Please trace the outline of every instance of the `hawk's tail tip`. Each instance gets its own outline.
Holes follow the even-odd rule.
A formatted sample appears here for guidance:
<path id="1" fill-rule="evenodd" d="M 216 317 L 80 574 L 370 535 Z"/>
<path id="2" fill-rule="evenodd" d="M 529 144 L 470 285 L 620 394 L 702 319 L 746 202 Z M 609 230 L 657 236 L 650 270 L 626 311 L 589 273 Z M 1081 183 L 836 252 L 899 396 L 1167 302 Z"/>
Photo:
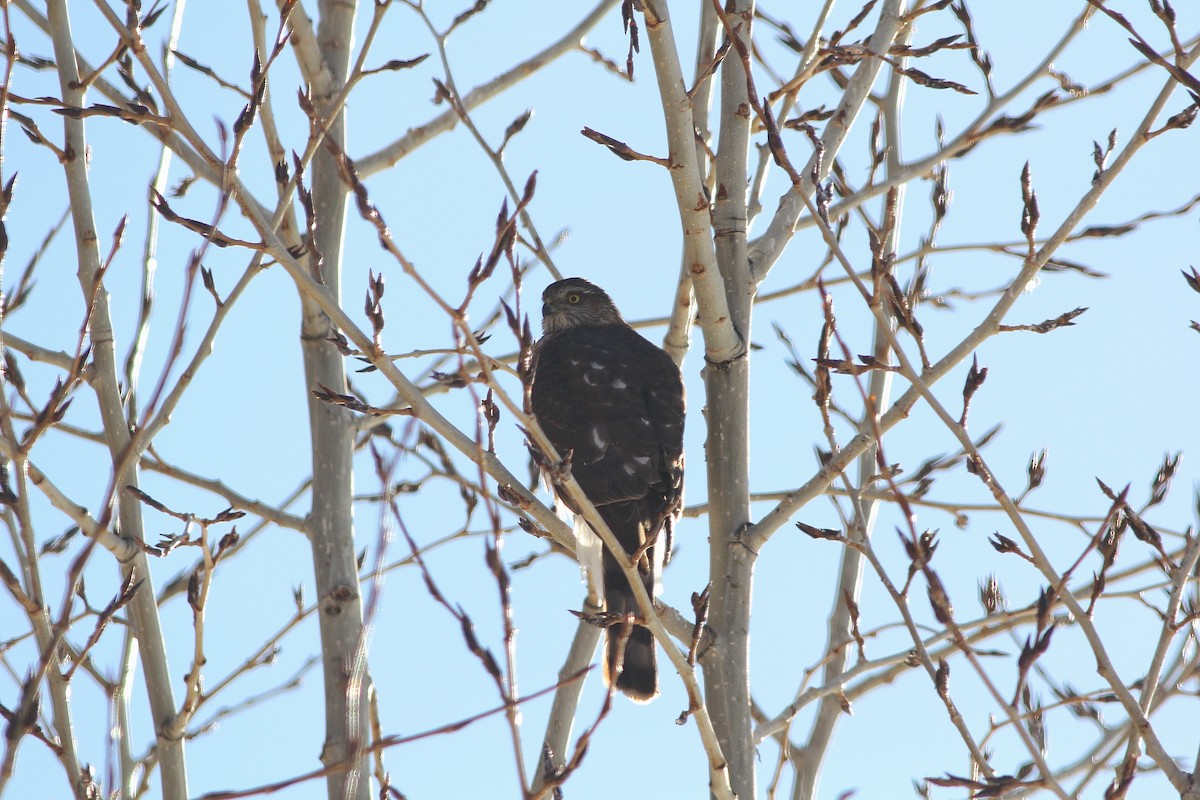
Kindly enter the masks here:
<path id="1" fill-rule="evenodd" d="M 625 677 L 625 673 L 617 680 L 617 688 L 631 700 L 640 704 L 646 704 L 658 697 L 658 691 L 656 675 L 651 674 L 648 680 L 640 680 L 636 682 Z"/>
<path id="2" fill-rule="evenodd" d="M 615 687 L 632 700 L 640 704 L 650 703 L 658 694 L 658 687 L 655 644 L 649 630 L 640 626 L 635 626 L 625 644 L 623 663 L 615 682 Z M 609 628 L 608 644 L 604 667 L 605 684 L 613 685 L 612 676 L 616 671 L 613 663 L 616 659 L 619 642 L 619 628 Z"/>

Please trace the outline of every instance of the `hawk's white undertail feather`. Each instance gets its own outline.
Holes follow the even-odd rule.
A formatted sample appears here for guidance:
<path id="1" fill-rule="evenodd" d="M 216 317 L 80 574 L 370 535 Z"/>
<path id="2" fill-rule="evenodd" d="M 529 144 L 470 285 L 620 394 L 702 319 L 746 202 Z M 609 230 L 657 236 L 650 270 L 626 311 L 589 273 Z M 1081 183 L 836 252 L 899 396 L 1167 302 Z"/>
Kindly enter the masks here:
<path id="1" fill-rule="evenodd" d="M 602 542 L 582 517 L 573 515 L 560 504 L 560 516 L 573 516 L 574 531 L 576 539 L 576 553 L 583 582 L 587 590 L 590 603 L 601 608 L 604 604 L 603 572 L 602 565 Z"/>

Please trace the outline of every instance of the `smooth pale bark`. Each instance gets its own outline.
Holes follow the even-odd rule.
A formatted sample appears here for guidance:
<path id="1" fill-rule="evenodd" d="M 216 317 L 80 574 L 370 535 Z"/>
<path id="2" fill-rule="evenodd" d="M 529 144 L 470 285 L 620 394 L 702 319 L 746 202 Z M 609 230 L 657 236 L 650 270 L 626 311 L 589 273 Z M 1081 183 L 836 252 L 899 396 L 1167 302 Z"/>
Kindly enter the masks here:
<path id="1" fill-rule="evenodd" d="M 131 438 L 120 390 L 114 337 L 107 292 L 102 285 L 96 289 L 101 263 L 86 162 L 87 147 L 83 119 L 64 118 L 64 149 L 68 156 L 64 163 L 78 258 L 77 273 L 84 297 L 93 298 L 90 319 L 90 338 L 93 375 L 91 382 L 98 404 L 106 440 L 114 465 L 125 465 L 114 481 L 114 491 L 139 483 L 133 460 L 124 458 Z M 133 572 L 135 580 L 145 580 L 128 605 L 128 616 L 137 639 L 155 732 L 163 797 L 169 800 L 183 800 L 188 794 L 182 731 L 172 691 L 172 674 L 169 668 L 148 558 L 140 547 L 122 567 L 123 578 Z M 50 0 L 46 7 L 63 100 L 67 105 L 80 107 L 84 104 L 66 0 Z M 120 531 L 125 538 L 139 543 L 145 540 L 139 503 L 117 497 Z"/>
<path id="2" fill-rule="evenodd" d="M 309 517 L 314 573 L 318 598 L 325 699 L 326 736 L 320 759 L 327 766 L 351 761 L 346 770 L 329 776 L 326 787 L 330 800 L 366 800 L 369 796 L 368 763 L 362 749 L 369 744 L 367 684 L 362 650 L 363 614 L 354 542 L 352 457 L 355 428 L 353 416 L 347 409 L 317 400 L 311 393 L 322 384 L 342 393 L 347 389 L 342 355 L 328 339 L 335 331 L 330 319 L 311 298 L 302 294 L 302 343 L 305 391 L 309 406 L 312 459 L 312 508 Z M 324 148 L 313 159 L 312 184 L 317 222 L 316 246 L 323 259 L 319 274 L 331 298 L 340 304 L 344 231 L 347 193 L 333 156 Z M 329 107 L 348 76 L 356 3 L 328 0 L 319 4 L 318 42 L 322 60 L 312 98 L 319 114 Z M 344 111 L 330 122 L 326 135 L 344 147 L 347 141 L 347 123 Z"/>
<path id="3" fill-rule="evenodd" d="M 848 547 L 843 550 L 837 587 L 827 625 L 827 657 L 823 672 L 823 683 L 837 682 L 845 671 L 852 648 L 843 646 L 853 636 L 850 610 L 844 598 L 848 596 L 858 603 L 862 590 L 864 559 L 861 551 Z M 797 778 L 792 793 L 793 800 L 812 800 L 817 797 L 821 767 L 825 762 L 839 720 L 844 712 L 842 696 L 831 694 L 821 700 L 806 745 L 796 759 Z M 866 538 L 872 536 L 882 500 L 877 496 L 866 496 L 877 473 L 878 443 L 873 443 L 857 460 L 857 489 L 861 494 L 853 500 L 852 536 Z M 901 122 L 907 79 L 893 71 L 883 109 L 883 127 L 886 151 L 885 168 L 889 176 L 902 167 Z M 890 402 L 893 373 L 881 370 L 870 373 L 867 393 L 874 403 L 865 410 L 858 426 L 859 433 L 870 435 L 874 431 L 880 410 Z M 889 313 L 887 329 L 884 322 L 877 320 L 873 339 L 872 354 L 879 363 L 887 363 L 892 359 L 889 332 L 895 329 Z M 883 253 L 894 252 L 898 243 L 904 207 L 904 185 L 897 189 L 894 212 L 895 220 L 881 246 Z M 913 29 L 905 27 L 896 41 L 907 45 Z M 900 58 L 897 63 L 905 65 L 908 59 Z"/>
<path id="4" fill-rule="evenodd" d="M 707 410 L 706 460 L 708 469 L 711 597 L 708 623 L 715 635 L 715 644 L 704 657 L 706 701 L 724 754 L 728 762 L 731 785 L 740 799 L 756 797 L 755 762 L 749 687 L 749 629 L 755 553 L 746 547 L 742 536 L 750 522 L 749 477 L 749 349 L 728 363 L 708 363 L 704 370 Z M 722 62 L 719 143 L 715 162 L 716 178 L 712 218 L 717 259 L 733 324 L 744 343 L 750 341 L 751 311 L 757 284 L 750 270 L 747 247 L 748 162 L 751 118 L 746 73 L 736 46 Z M 753 3 L 743 0 L 725 12 L 730 26 L 749 50 Z"/>
<path id="5" fill-rule="evenodd" d="M 547 767 L 552 773 L 564 768 L 572 755 L 568 750 L 579 702 L 587 677 L 584 673 L 592 663 L 601 635 L 601 629 L 581 619 L 563 664 L 558 673 L 560 684 L 555 693 L 541 749 L 538 754 L 533 771 L 532 790 L 535 794 L 542 790 L 547 778 Z M 583 610 L 588 613 L 594 613 L 604 610 L 600 607 L 592 605 L 585 599 Z"/>

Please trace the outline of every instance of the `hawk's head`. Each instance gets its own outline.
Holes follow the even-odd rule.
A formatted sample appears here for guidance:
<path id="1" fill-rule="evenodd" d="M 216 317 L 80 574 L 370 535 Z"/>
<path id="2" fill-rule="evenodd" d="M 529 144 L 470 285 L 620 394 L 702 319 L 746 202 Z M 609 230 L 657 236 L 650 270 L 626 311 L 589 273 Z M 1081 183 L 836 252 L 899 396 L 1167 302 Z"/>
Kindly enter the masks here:
<path id="1" fill-rule="evenodd" d="M 543 333 L 553 334 L 573 327 L 624 323 L 610 296 L 600 288 L 581 278 L 573 277 L 550 284 L 543 292 Z"/>

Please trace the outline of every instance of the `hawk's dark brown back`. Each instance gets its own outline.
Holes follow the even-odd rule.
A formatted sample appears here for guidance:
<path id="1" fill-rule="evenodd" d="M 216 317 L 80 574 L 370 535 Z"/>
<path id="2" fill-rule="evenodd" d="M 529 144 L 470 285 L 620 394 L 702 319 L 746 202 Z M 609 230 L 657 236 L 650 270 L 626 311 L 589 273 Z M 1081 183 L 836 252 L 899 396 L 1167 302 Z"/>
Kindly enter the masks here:
<path id="1" fill-rule="evenodd" d="M 683 384 L 677 367 L 666 353 L 623 324 L 573 328 L 543 339 L 538 344 L 531 395 L 532 409 L 547 436 L 559 451 L 573 450 L 572 472 L 589 498 L 597 506 L 613 502 L 655 499 L 664 506 L 659 512 L 674 512 L 681 496 L 684 410 Z"/>

